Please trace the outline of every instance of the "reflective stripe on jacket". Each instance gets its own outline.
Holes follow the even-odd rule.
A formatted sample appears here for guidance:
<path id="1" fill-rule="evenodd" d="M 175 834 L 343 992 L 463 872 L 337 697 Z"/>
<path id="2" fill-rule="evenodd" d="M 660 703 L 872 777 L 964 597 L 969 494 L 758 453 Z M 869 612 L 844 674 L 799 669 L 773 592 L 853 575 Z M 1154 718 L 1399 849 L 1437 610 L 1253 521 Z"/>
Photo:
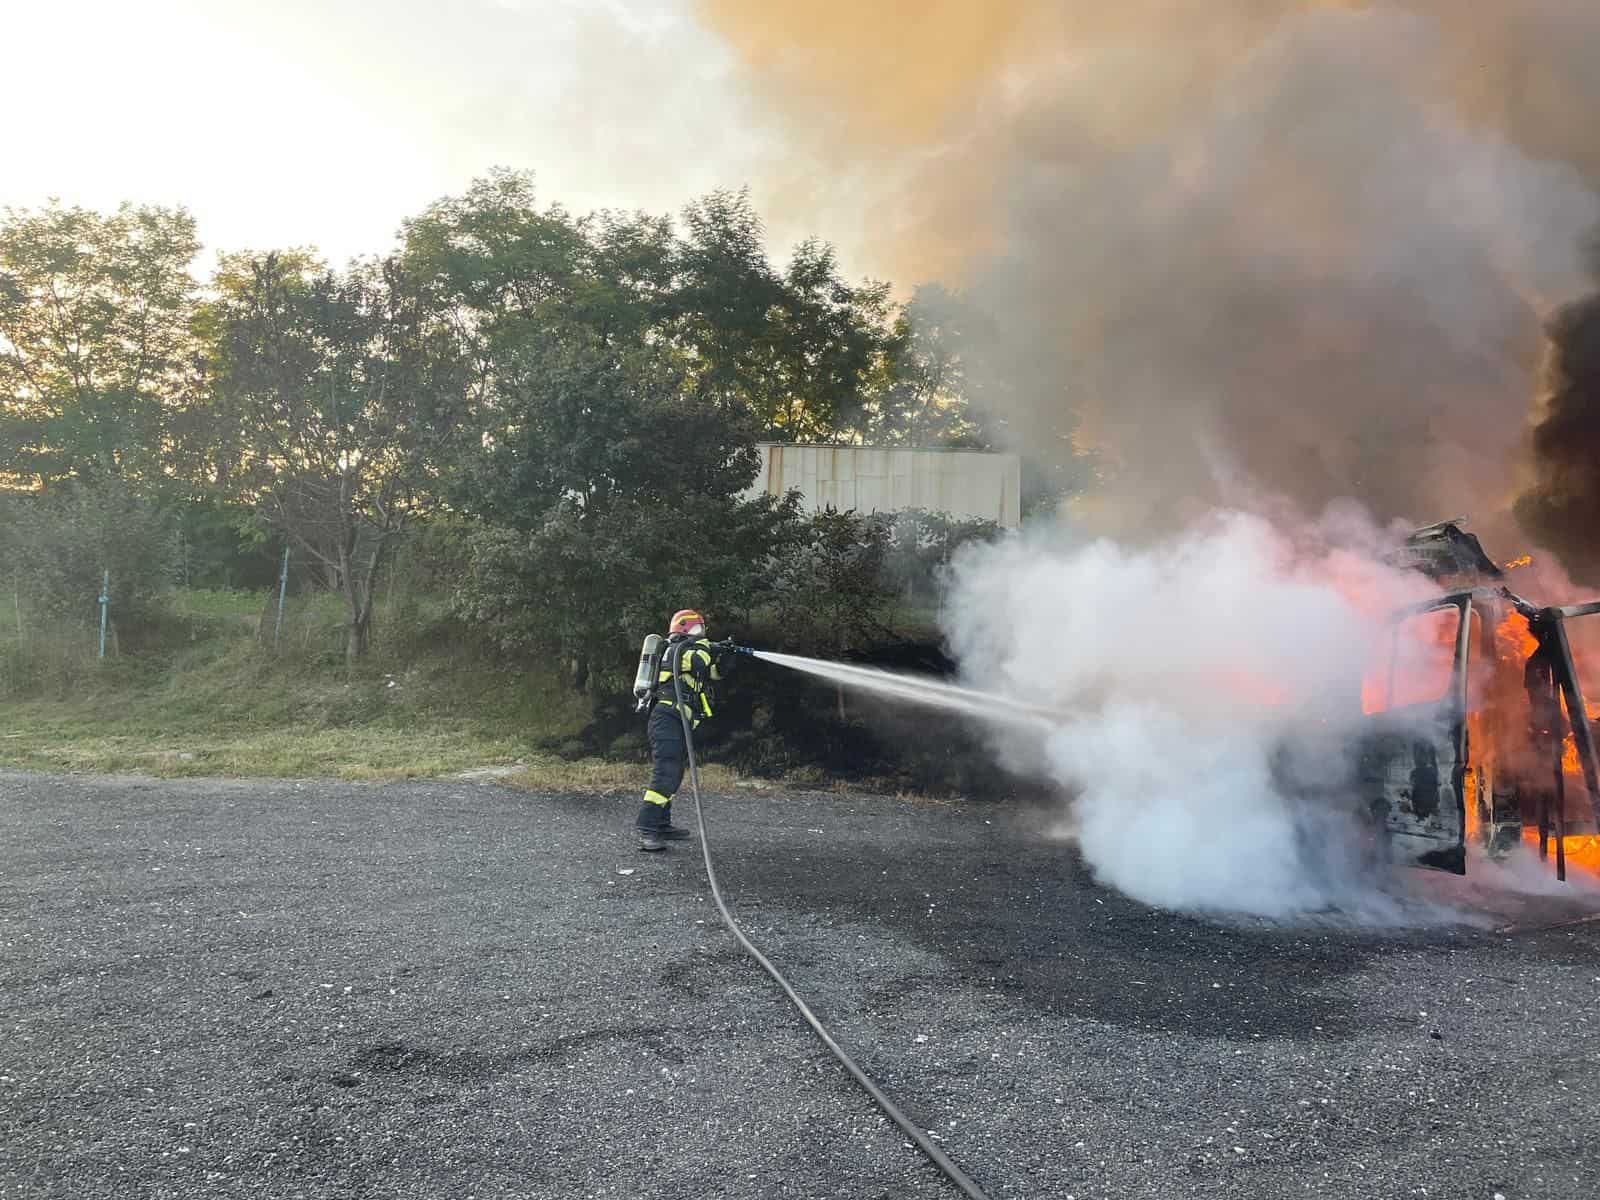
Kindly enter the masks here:
<path id="1" fill-rule="evenodd" d="M 702 637 L 691 641 L 686 639 L 670 642 L 663 656 L 656 692 L 659 704 L 678 707 L 673 682 L 673 665 L 676 661 L 683 697 L 681 710 L 694 727 L 713 714 L 709 683 L 722 679 L 709 639 Z"/>

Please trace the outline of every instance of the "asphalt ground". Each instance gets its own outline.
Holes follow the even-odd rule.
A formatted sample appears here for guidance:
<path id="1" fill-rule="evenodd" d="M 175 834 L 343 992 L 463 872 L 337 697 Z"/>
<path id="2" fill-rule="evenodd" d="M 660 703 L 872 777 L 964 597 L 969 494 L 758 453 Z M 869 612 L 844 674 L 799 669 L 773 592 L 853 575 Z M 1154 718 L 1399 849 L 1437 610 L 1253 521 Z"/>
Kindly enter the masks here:
<path id="1" fill-rule="evenodd" d="M 536 795 L 480 783 L 180 782 L 0 774 L 0 1197 L 949 1197 L 957 1194 L 877 1113 L 718 922 L 695 850 L 643 856 L 633 848 L 631 796 Z M 1595 1197 L 1600 1185 L 1600 927 L 1577 900 L 1514 902 L 1492 919 L 1519 929 L 1352 930 L 1334 916 L 1293 929 L 1156 912 L 1097 886 L 1069 847 L 1037 836 L 1035 816 L 1001 808 L 821 794 L 742 791 L 706 798 L 713 852 L 742 922 L 858 1060 L 993 1197 Z"/>

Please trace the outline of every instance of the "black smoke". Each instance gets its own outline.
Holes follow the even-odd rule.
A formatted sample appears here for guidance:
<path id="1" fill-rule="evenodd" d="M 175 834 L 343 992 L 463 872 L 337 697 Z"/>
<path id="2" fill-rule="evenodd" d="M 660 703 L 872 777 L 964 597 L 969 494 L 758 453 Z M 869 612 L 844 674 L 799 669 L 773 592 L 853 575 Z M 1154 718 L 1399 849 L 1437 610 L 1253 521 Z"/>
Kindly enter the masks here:
<path id="1" fill-rule="evenodd" d="M 1514 510 L 1518 521 L 1539 544 L 1555 553 L 1576 582 L 1600 587 L 1600 297 L 1600 292 L 1559 309 L 1546 325 L 1548 341 L 1541 392 L 1529 438 L 1530 482 L 1518 497 Z"/>

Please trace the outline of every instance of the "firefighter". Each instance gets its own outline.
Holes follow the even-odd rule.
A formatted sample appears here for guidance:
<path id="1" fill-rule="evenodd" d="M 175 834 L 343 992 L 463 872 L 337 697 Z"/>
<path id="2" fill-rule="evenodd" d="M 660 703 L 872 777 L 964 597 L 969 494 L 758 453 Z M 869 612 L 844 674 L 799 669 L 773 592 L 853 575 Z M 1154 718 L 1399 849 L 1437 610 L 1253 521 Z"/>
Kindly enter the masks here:
<path id="1" fill-rule="evenodd" d="M 683 779 L 687 756 L 683 718 L 694 728 L 712 715 L 711 682 L 722 679 L 723 647 L 713 645 L 706 636 L 705 621 L 699 612 L 688 608 L 673 615 L 666 645 L 663 649 L 649 710 L 648 735 L 652 753 L 652 775 L 636 822 L 642 851 L 662 851 L 668 842 L 690 838 L 689 830 L 671 824 L 671 802 Z M 681 709 L 673 680 L 675 671 L 682 694 Z"/>

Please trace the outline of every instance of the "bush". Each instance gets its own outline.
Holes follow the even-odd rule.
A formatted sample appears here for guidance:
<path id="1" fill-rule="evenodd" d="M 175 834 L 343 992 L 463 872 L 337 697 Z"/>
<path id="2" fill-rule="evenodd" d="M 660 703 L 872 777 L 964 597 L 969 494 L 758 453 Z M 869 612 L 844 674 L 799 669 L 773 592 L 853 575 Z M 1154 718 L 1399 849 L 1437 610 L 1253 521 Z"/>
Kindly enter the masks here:
<path id="1" fill-rule="evenodd" d="M 110 572 L 110 619 L 125 631 L 157 617 L 161 599 L 177 578 L 182 557 L 174 520 L 153 503 L 139 496 L 117 479 L 93 483 L 65 483 L 43 496 L 14 504 L 5 538 L 7 555 L 14 567 L 16 587 L 32 609 L 45 616 L 71 623 L 96 621 L 103 573 Z"/>
<path id="2" fill-rule="evenodd" d="M 484 527 L 479 522 L 453 515 L 434 516 L 409 527 L 399 539 L 392 553 L 390 573 L 402 591 L 421 595 L 448 595 L 472 569 L 474 535 Z"/>
<path id="3" fill-rule="evenodd" d="M 102 681 L 104 676 L 96 657 L 97 649 L 92 629 L 80 623 L 68 626 L 58 621 L 43 621 L 19 610 L 17 624 L 12 624 L 10 611 L 6 613 L 7 620 L 0 622 L 0 701 L 32 696 L 66 697 L 83 691 Z"/>
<path id="4" fill-rule="evenodd" d="M 467 549 L 465 566 L 455 567 L 452 612 L 505 654 L 523 658 L 554 655 L 578 683 L 599 691 L 627 688 L 640 638 L 662 629 L 674 609 L 694 606 L 707 614 L 715 636 L 749 636 L 758 623 L 764 644 L 828 657 L 892 640 L 890 614 L 897 597 L 934 599 L 945 561 L 956 546 L 995 534 L 994 524 L 927 513 L 871 514 L 826 510 L 804 518 L 794 498 L 703 502 L 687 507 L 622 503 L 600 515 L 562 507 L 532 532 L 486 526 L 452 536 Z"/>
<path id="5" fill-rule="evenodd" d="M 946 513 L 912 509 L 893 513 L 884 567 L 886 584 L 908 604 L 935 604 L 943 588 L 945 573 L 953 554 L 965 545 L 992 540 L 1000 535 L 1001 528 L 997 523 L 979 518 L 958 518 Z"/>
<path id="6" fill-rule="evenodd" d="M 804 527 L 803 535 L 782 559 L 777 584 L 777 616 L 786 641 L 810 654 L 826 656 L 879 641 L 890 635 L 885 618 L 893 598 L 885 575 L 892 525 L 891 517 L 825 510 L 814 514 Z"/>
<path id="7" fill-rule="evenodd" d="M 187 502 L 177 515 L 181 555 L 180 576 L 185 587 L 218 591 L 263 590 L 277 585 L 283 546 L 282 541 L 269 536 L 249 508 L 214 499 Z"/>
<path id="8" fill-rule="evenodd" d="M 453 593 L 452 612 L 481 631 L 502 653 L 553 656 L 570 669 L 575 685 L 601 691 L 627 688 L 641 639 L 649 632 L 661 632 L 674 609 L 692 606 L 703 610 L 719 635 L 734 632 L 756 607 L 773 603 L 786 583 L 785 565 L 807 538 L 794 500 L 763 497 L 751 502 L 707 499 L 683 506 L 632 502 L 618 503 L 602 514 L 562 507 L 532 532 L 486 526 L 471 538 L 471 566 Z"/>

